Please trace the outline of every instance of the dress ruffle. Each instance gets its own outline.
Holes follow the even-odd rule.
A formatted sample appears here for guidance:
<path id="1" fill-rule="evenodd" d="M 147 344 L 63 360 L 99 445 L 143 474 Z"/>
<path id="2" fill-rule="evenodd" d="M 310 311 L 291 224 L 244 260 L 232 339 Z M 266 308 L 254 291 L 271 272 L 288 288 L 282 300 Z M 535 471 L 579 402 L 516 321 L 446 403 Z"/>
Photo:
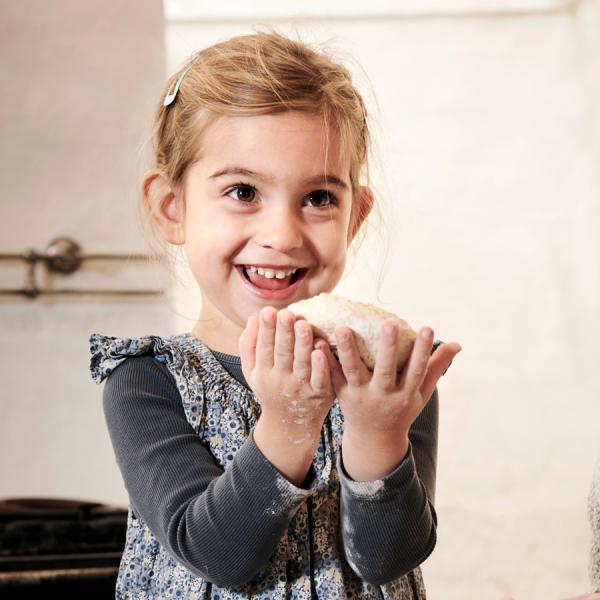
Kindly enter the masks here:
<path id="1" fill-rule="evenodd" d="M 161 363 L 168 367 L 175 379 L 179 391 L 182 397 L 182 403 L 187 416 L 191 419 L 193 410 L 203 410 L 202 384 L 199 379 L 198 375 L 191 366 L 185 355 L 185 346 L 190 336 L 186 334 L 177 335 L 170 338 L 162 338 L 158 336 L 145 336 L 138 338 L 122 338 L 97 334 L 91 334 L 90 339 L 90 370 L 93 381 L 98 384 L 102 383 L 119 365 L 129 358 L 144 356 L 151 356 Z M 196 430 L 198 425 L 196 421 L 194 425 Z"/>
<path id="2" fill-rule="evenodd" d="M 138 338 L 122 338 L 93 334 L 90 337 L 90 369 L 93 381 L 99 384 L 114 371 L 114 369 L 128 358 L 136 356 L 154 356 L 161 362 L 168 364 L 182 363 L 182 356 L 177 357 L 173 351 L 173 347 L 165 343 L 163 339 L 157 336 L 146 336 Z"/>

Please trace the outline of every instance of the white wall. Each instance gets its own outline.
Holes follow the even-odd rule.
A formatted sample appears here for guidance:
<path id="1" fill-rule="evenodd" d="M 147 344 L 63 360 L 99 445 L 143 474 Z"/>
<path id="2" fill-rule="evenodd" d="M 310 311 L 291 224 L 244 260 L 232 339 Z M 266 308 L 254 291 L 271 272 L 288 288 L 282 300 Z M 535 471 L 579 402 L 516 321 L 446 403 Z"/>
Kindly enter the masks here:
<path id="1" fill-rule="evenodd" d="M 0 253 L 20 253 L 32 248 L 42 252 L 51 239 L 62 234 L 75 238 L 88 253 L 147 253 L 136 218 L 138 176 L 142 167 L 140 148 L 147 136 L 152 112 L 163 82 L 165 65 L 162 3 L 158 0 L 107 1 L 102 3 L 55 0 L 49 3 L 26 0 L 0 3 L 0 67 L 3 82 L 0 100 L 0 190 Z M 161 299 L 40 298 L 33 300 L 0 296 L 0 372 L 3 380 L 0 395 L 0 497 L 67 497 L 127 505 L 127 498 L 106 430 L 101 403 L 101 388 L 90 381 L 88 337 L 92 331 L 121 337 L 172 331 L 172 315 Z M 167 288 L 168 282 L 162 271 L 143 263 L 117 264 L 88 262 L 79 273 L 46 281 L 40 269 L 39 284 L 61 288 Z M 0 287 L 23 287 L 25 270 L 22 264 L 0 262 Z"/>
<path id="2" fill-rule="evenodd" d="M 448 600 L 471 598 L 558 598 L 585 591 L 588 538 L 585 503 L 598 442 L 600 384 L 597 377 L 600 226 L 600 8 L 598 0 L 563 1 L 541 0 L 410 0 L 401 4 L 379 0 L 364 4 L 334 1 L 226 3 L 168 1 L 167 6 L 167 61 L 169 73 L 194 50 L 235 34 L 248 32 L 260 20 L 338 49 L 365 93 L 377 139 L 379 164 L 374 172 L 389 246 L 386 264 L 380 232 L 373 228 L 340 292 L 392 309 L 415 326 L 432 324 L 439 338 L 461 342 L 463 351 L 439 386 L 442 399 L 437 503 L 439 544 L 424 568 L 430 598 Z M 158 0 L 93 3 L 59 0 L 46 4 L 27 0 L 0 4 L 0 60 L 4 84 L 0 107 L 0 184 L 0 253 L 42 248 L 56 235 L 71 234 L 90 252 L 147 252 L 135 220 L 136 189 L 141 169 L 139 154 L 164 77 L 163 14 Z M 101 412 L 101 389 L 89 380 L 87 338 L 92 330 L 112 335 L 164 334 L 189 329 L 198 310 L 194 287 L 174 287 L 175 301 L 102 301 L 94 298 L 25 300 L 0 298 L 2 392 L 0 396 L 0 496 L 76 497 L 127 504 Z M 127 287 L 167 284 L 163 272 L 136 264 L 118 269 L 91 264 L 70 278 L 55 278 L 53 285 Z M 23 269 L 1 263 L 1 286 L 21 285 Z"/>
<path id="3" fill-rule="evenodd" d="M 448 600 L 471 598 L 560 598 L 587 590 L 587 543 L 586 498 L 599 439 L 600 384 L 595 376 L 600 327 L 597 315 L 600 292 L 599 248 L 600 212 L 600 3 L 596 0 L 576 2 L 409 2 L 400 4 L 379 0 L 366 6 L 343 2 L 223 4 L 167 1 L 167 54 L 170 73 L 194 50 L 236 34 L 249 33 L 253 24 L 262 22 L 338 49 L 366 95 L 379 143 L 376 177 L 390 247 L 386 269 L 379 274 L 384 255 L 379 233 L 374 228 L 339 292 L 390 308 L 416 327 L 431 324 L 441 339 L 461 342 L 463 351 L 439 386 L 442 401 L 437 506 L 440 522 L 438 547 L 424 567 L 430 598 Z M 178 329 L 188 329 L 199 308 L 192 285 L 179 291 Z M 380 294 L 374 290 L 381 276 Z"/>

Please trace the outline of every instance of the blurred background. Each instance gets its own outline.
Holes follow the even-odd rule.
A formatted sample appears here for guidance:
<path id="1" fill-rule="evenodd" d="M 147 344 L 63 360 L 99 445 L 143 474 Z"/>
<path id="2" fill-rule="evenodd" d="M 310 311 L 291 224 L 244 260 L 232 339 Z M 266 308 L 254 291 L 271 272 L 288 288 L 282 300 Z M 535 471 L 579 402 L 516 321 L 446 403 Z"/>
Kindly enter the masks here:
<path id="1" fill-rule="evenodd" d="M 423 566 L 429 598 L 448 600 L 471 598 L 557 598 L 586 592 L 589 533 L 585 505 L 600 439 L 600 319 L 600 0 L 372 0 L 368 3 L 334 0 L 275 1 L 109 0 L 98 2 L 23 0 L 0 3 L 0 61 L 4 89 L 0 101 L 0 254 L 0 287 L 22 293 L 0 293 L 0 445 L 0 497 L 82 498 L 126 507 L 128 500 L 105 427 L 101 403 L 102 388 L 90 379 L 88 338 L 92 331 L 114 336 L 167 335 L 190 330 L 199 309 L 197 289 L 181 265 L 176 277 L 145 257 L 152 253 L 138 216 L 138 183 L 148 161 L 150 122 L 165 80 L 196 50 L 263 24 L 331 52 L 349 68 L 365 99 L 376 144 L 372 176 L 381 207 L 337 292 L 390 309 L 416 327 L 431 325 L 439 339 L 460 342 L 464 349 L 440 383 L 441 415 L 436 508 L 439 519 L 437 548 Z M 62 236 L 73 239 L 88 257 L 74 273 L 54 272 L 32 257 Z M 64 289 L 93 291 L 86 294 L 37 293 Z"/>

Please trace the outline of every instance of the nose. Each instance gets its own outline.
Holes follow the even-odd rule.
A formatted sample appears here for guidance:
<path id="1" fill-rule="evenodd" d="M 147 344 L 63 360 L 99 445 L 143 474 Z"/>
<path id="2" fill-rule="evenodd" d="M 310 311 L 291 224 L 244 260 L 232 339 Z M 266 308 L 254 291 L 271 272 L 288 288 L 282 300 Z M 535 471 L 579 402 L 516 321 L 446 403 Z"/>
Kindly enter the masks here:
<path id="1" fill-rule="evenodd" d="M 294 213 L 293 209 L 285 207 L 280 208 L 261 213 L 256 239 L 257 244 L 263 247 L 268 248 L 287 253 L 301 247 L 303 239 L 301 217 Z"/>

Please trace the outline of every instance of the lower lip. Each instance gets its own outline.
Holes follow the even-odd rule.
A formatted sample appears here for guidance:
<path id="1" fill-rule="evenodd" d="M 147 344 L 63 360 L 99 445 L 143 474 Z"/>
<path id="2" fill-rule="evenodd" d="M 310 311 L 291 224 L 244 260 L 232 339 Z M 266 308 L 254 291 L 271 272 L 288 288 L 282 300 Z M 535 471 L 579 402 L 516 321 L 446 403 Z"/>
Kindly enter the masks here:
<path id="1" fill-rule="evenodd" d="M 284 301 L 290 299 L 296 292 L 299 286 L 306 274 L 285 289 L 277 290 L 270 290 L 257 287 L 249 280 L 245 276 L 243 267 L 237 266 L 236 270 L 241 278 L 242 282 L 248 290 L 249 290 L 255 295 L 264 300 Z"/>

